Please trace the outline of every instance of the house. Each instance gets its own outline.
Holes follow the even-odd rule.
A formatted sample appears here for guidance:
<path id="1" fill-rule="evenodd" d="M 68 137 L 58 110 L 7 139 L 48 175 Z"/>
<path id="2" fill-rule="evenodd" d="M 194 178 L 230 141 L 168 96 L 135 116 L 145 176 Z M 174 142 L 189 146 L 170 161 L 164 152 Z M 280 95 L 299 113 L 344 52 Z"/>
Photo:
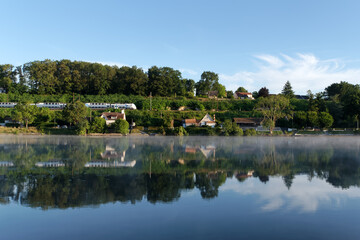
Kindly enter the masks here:
<path id="1" fill-rule="evenodd" d="M 126 118 L 124 110 L 122 110 L 121 113 L 117 112 L 103 112 L 101 116 L 100 117 L 105 119 L 106 120 L 106 124 L 109 125 L 113 123 L 117 120 L 119 119 L 124 120 L 126 120 Z"/>
<path id="2" fill-rule="evenodd" d="M 189 126 L 206 126 L 215 127 L 216 124 L 215 119 L 215 114 L 213 119 L 209 114 L 206 114 L 201 120 L 193 119 L 184 119 L 183 122 L 183 127 L 185 128 Z"/>
<path id="3" fill-rule="evenodd" d="M 262 120 L 261 118 L 234 118 L 233 121 L 241 128 L 245 129 L 252 128 L 256 129 L 257 127 L 261 126 Z"/>
<path id="4" fill-rule="evenodd" d="M 235 92 L 234 94 L 234 98 L 237 99 L 249 99 L 253 100 L 254 98 L 252 95 L 252 93 L 244 92 Z"/>
<path id="5" fill-rule="evenodd" d="M 218 91 L 210 91 L 207 93 L 208 97 L 209 98 L 217 98 L 218 94 Z"/>

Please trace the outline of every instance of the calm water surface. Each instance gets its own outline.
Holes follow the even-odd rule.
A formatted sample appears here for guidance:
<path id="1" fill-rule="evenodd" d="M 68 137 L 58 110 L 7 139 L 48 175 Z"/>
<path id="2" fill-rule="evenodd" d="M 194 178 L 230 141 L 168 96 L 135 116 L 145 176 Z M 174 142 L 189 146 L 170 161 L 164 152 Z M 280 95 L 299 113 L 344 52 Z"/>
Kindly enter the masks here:
<path id="1" fill-rule="evenodd" d="M 249 137 L 226 138 L 222 137 L 126 137 L 122 138 L 46 137 L 2 136 L 0 138 L 0 239 L 360 239 L 360 138 L 352 137 L 253 138 Z"/>

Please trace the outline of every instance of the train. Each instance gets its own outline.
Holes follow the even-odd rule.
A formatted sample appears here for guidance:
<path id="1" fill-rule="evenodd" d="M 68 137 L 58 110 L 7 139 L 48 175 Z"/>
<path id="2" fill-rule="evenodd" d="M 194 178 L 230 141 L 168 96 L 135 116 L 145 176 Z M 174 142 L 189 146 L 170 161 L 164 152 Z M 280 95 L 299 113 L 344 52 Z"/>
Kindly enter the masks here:
<path id="1" fill-rule="evenodd" d="M 135 104 L 133 103 L 112 103 L 114 104 L 108 103 L 85 103 L 85 106 L 91 109 L 105 109 L 109 108 L 118 109 L 126 109 L 135 110 L 137 109 Z M 66 105 L 66 103 L 59 103 L 53 102 L 55 103 L 37 103 L 35 104 L 33 103 L 29 105 L 34 105 L 40 108 L 59 109 L 63 109 Z M 0 108 L 14 108 L 17 104 L 16 102 L 0 102 Z"/>

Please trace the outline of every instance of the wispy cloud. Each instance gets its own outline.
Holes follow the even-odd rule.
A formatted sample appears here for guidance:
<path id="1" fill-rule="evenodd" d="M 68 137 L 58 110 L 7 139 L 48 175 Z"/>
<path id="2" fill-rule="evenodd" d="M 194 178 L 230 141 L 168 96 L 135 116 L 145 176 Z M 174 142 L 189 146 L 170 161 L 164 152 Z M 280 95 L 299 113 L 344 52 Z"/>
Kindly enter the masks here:
<path id="1" fill-rule="evenodd" d="M 294 90 L 298 94 L 306 94 L 307 90 L 311 90 L 315 92 L 323 91 L 326 87 L 335 82 L 346 81 L 354 84 L 359 82 L 360 76 L 360 68 L 347 68 L 344 62 L 340 59 L 329 59 L 321 60 L 313 54 L 302 54 L 298 53 L 294 57 L 283 54 L 277 56 L 273 55 L 259 55 L 255 56 L 255 60 L 257 68 L 257 71 L 242 71 L 232 75 L 220 74 L 221 81 L 228 89 L 235 90 L 240 86 L 246 87 L 249 91 L 256 91 L 265 86 L 269 89 L 271 93 L 280 93 L 286 81 L 290 81 Z"/>
<path id="2" fill-rule="evenodd" d="M 190 69 L 179 69 L 179 71 L 183 74 L 187 75 L 196 76 L 198 75 L 198 72 L 194 70 Z"/>

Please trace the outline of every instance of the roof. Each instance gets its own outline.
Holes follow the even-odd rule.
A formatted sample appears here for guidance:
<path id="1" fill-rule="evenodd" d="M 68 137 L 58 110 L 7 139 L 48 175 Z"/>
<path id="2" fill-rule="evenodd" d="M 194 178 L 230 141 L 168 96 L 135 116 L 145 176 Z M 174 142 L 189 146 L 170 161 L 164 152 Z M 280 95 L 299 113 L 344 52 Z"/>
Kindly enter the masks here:
<path id="1" fill-rule="evenodd" d="M 245 96 L 252 95 L 252 93 L 246 92 L 235 92 L 236 95 L 241 96 Z"/>
<path id="2" fill-rule="evenodd" d="M 262 121 L 262 119 L 258 118 L 234 118 L 234 122 L 238 124 L 260 124 Z"/>
<path id="3" fill-rule="evenodd" d="M 186 119 L 184 120 L 186 124 L 194 124 L 198 122 L 196 119 Z"/>
<path id="4" fill-rule="evenodd" d="M 102 116 L 104 116 L 109 119 L 109 118 L 124 119 L 125 119 L 125 115 L 124 113 L 114 112 L 104 112 L 103 111 Z"/>

